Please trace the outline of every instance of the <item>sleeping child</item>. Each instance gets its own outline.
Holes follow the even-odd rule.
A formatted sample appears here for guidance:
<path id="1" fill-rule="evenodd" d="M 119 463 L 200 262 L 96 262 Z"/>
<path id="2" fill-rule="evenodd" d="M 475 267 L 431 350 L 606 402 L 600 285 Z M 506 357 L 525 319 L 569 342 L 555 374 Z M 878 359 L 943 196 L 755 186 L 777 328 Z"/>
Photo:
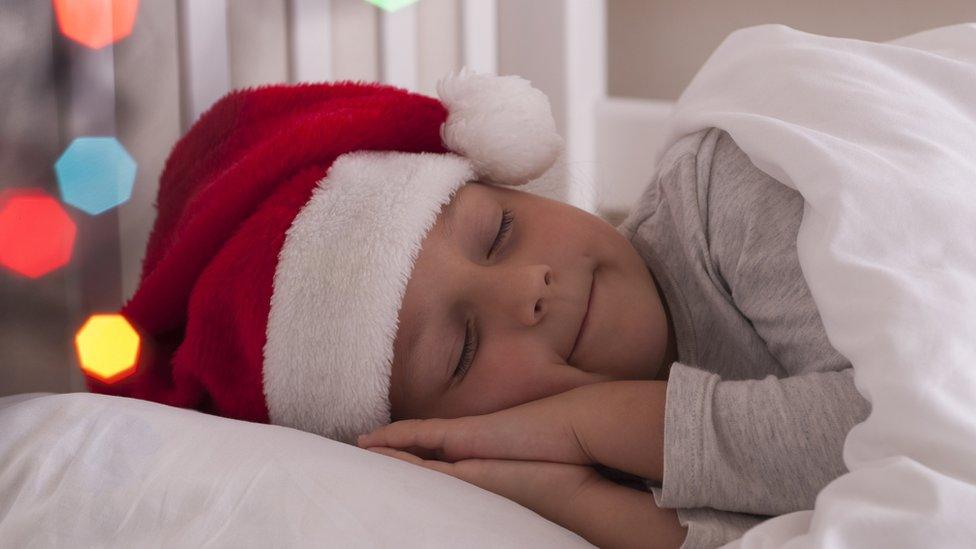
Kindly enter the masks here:
<path id="1" fill-rule="evenodd" d="M 854 387 L 851 364 L 830 346 L 799 266 L 795 246 L 803 198 L 757 169 L 726 132 L 713 128 L 686 136 L 666 151 L 655 178 L 619 228 L 581 209 L 514 187 L 545 177 L 562 148 L 545 96 L 520 78 L 461 72 L 438 83 L 440 100 L 373 83 L 279 85 L 236 91 L 218 101 L 173 148 L 160 180 L 156 218 L 137 291 L 121 310 L 145 341 L 136 373 L 114 383 L 88 378 L 92 391 L 146 399 L 235 418 L 298 428 L 441 471 L 511 499 L 600 546 L 713 547 L 732 540 L 766 517 L 811 508 L 818 490 L 845 472 L 841 448 L 846 435 L 871 409 Z"/>

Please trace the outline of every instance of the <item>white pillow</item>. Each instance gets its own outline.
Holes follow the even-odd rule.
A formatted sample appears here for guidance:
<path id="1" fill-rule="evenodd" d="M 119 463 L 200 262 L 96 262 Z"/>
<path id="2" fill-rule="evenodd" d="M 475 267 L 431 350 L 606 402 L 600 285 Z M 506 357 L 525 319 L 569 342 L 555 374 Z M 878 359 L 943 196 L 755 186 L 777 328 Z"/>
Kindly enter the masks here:
<path id="1" fill-rule="evenodd" d="M 262 547 L 300 546 L 383 547 L 555 547 L 590 546 L 581 537 L 504 498 L 454 478 L 378 454 L 290 428 L 239 421 L 135 399 L 84 393 L 58 394 L 36 393 L 0 398 L 0 547 L 173 546 Z"/>

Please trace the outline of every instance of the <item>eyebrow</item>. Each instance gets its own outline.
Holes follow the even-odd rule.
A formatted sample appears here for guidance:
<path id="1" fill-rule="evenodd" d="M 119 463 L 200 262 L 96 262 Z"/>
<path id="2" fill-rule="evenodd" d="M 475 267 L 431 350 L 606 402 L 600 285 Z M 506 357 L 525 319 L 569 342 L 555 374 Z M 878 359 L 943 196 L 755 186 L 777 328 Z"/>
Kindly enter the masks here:
<path id="1" fill-rule="evenodd" d="M 456 228 L 457 218 L 456 210 L 459 209 L 459 204 L 463 201 L 463 196 L 460 192 L 462 188 L 458 188 L 454 195 L 455 199 L 449 202 L 445 208 L 444 216 L 445 226 L 444 224 L 446 237 L 453 238 L 454 232 Z"/>

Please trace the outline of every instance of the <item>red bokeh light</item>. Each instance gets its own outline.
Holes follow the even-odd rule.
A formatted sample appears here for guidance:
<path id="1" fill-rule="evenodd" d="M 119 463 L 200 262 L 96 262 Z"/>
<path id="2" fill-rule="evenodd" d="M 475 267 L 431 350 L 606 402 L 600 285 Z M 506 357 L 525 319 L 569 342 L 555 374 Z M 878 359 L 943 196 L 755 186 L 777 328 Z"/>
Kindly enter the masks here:
<path id="1" fill-rule="evenodd" d="M 67 37 L 93 49 L 98 49 L 115 42 L 129 35 L 132 31 L 139 4 L 138 0 L 53 0 L 53 6 L 61 32 Z"/>
<path id="2" fill-rule="evenodd" d="M 37 278 L 63 266 L 70 260 L 76 234 L 76 226 L 56 199 L 39 189 L 19 189 L 0 192 L 0 265 L 29 278 Z"/>

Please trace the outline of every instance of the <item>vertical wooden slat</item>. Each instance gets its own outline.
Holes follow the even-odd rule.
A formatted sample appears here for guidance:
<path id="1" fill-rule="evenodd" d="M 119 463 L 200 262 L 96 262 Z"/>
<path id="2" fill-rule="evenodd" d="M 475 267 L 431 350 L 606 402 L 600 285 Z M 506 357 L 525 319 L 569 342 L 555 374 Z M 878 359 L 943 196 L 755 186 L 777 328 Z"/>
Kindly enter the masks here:
<path id="1" fill-rule="evenodd" d="M 227 4 L 227 34 L 229 43 L 230 75 L 231 88 L 236 89 L 266 84 L 288 82 L 288 45 L 286 11 L 286 0 L 233 0 Z"/>
<path id="2" fill-rule="evenodd" d="M 498 74 L 514 74 L 526 78 L 548 95 L 558 131 L 565 133 L 567 112 L 565 105 L 566 88 L 565 83 L 564 29 L 565 17 L 564 0 L 536 0 L 532 2 L 524 2 L 520 0 L 498 0 Z M 532 55 L 525 54 L 532 51 Z"/>
<path id="3" fill-rule="evenodd" d="M 58 38 L 68 58 L 68 87 L 66 95 L 67 104 L 64 112 L 64 136 L 69 142 L 78 136 L 112 136 L 115 132 L 115 100 L 114 45 L 108 45 L 95 51 L 63 37 Z"/>
<path id="4" fill-rule="evenodd" d="M 61 60 L 55 57 L 55 34 L 59 32 L 53 20 L 52 3 L 32 0 L 3 0 L 0 34 L 17 47 L 0 49 L 0 133 L 4 144 L 0 148 L 0 190 L 27 187 L 41 188 L 56 197 L 58 193 L 53 167 L 62 150 L 60 135 L 58 81 L 55 67 Z M 70 369 L 72 365 L 71 335 L 72 329 L 65 297 L 69 271 L 63 268 L 36 279 L 28 279 L 0 267 L 0 396 L 39 391 L 70 391 Z"/>
<path id="5" fill-rule="evenodd" d="M 478 72 L 494 74 L 498 72 L 498 23 L 497 19 L 498 7 L 496 0 L 461 0 L 460 10 L 461 22 L 461 34 L 462 64 L 467 67 Z"/>
<path id="6" fill-rule="evenodd" d="M 602 194 L 598 211 L 603 218 L 620 223 L 652 179 L 655 170 L 654 161 L 658 153 L 665 145 L 664 126 L 674 104 L 669 101 L 612 97 L 600 101 L 597 110 L 597 121 L 596 134 L 598 166 L 597 181 L 601 183 Z"/>
<path id="7" fill-rule="evenodd" d="M 565 96 L 567 115 L 565 127 L 568 167 L 570 181 L 568 201 L 592 212 L 596 211 L 601 200 L 600 195 L 604 194 L 603 183 L 597 180 L 597 144 L 596 137 L 597 106 L 606 96 L 607 81 L 606 60 L 606 11 L 605 0 L 569 0 L 564 3 L 565 14 L 563 43 L 565 60 Z"/>
<path id="8" fill-rule="evenodd" d="M 565 12 L 562 2 L 570 0 L 536 0 L 532 2 L 524 2 L 517 0 L 498 0 L 498 74 L 509 75 L 514 74 L 527 79 L 548 96 L 558 132 L 568 141 L 565 131 L 568 112 L 566 108 L 565 65 L 563 34 Z M 568 160 L 564 153 L 556 161 L 556 167 L 548 173 L 546 179 L 529 183 L 523 189 L 555 200 L 568 201 L 570 194 L 568 190 L 569 178 L 566 172 Z"/>
<path id="9" fill-rule="evenodd" d="M 179 7 L 181 67 L 181 98 L 182 126 L 183 132 L 208 108 L 218 99 L 230 90 L 231 83 L 230 79 L 227 22 L 227 0 L 180 0 Z"/>
<path id="10" fill-rule="evenodd" d="M 411 90 L 416 90 L 418 86 L 418 46 L 417 27 L 418 9 L 417 4 L 412 4 L 392 12 L 380 11 L 380 54 L 381 80 L 386 83 Z"/>
<path id="11" fill-rule="evenodd" d="M 558 130 L 566 140 L 565 154 L 557 162 L 557 167 L 543 180 L 530 184 L 529 189 L 590 211 L 597 211 L 598 189 L 596 180 L 595 108 L 599 99 L 605 96 L 605 0 L 537 0 L 530 2 L 515 0 L 498 0 L 498 66 L 500 74 L 515 74 L 526 78 L 548 95 Z"/>
<path id="12" fill-rule="evenodd" d="M 378 39 L 378 13 L 379 9 L 362 0 L 332 0 L 332 47 L 333 77 L 338 80 L 354 80 L 377 81 L 380 77 Z"/>
<path id="13" fill-rule="evenodd" d="M 121 261 L 122 294 L 126 300 L 134 293 L 138 283 L 145 248 L 156 213 L 153 203 L 156 197 L 159 179 L 166 157 L 181 133 L 178 40 L 178 22 L 176 4 L 168 2 L 142 2 L 132 35 L 115 45 L 117 137 L 137 163 L 136 179 L 130 200 L 118 208 Z"/>
<path id="14" fill-rule="evenodd" d="M 436 82 L 444 75 L 459 68 L 461 61 L 461 52 L 460 5 L 459 0 L 424 0 L 418 4 L 417 31 L 418 79 L 417 90 L 431 96 L 436 96 Z"/>
<path id="15" fill-rule="evenodd" d="M 333 74 L 332 49 L 332 9 L 330 0 L 289 0 L 288 9 L 289 82 L 318 82 L 330 80 Z"/>

